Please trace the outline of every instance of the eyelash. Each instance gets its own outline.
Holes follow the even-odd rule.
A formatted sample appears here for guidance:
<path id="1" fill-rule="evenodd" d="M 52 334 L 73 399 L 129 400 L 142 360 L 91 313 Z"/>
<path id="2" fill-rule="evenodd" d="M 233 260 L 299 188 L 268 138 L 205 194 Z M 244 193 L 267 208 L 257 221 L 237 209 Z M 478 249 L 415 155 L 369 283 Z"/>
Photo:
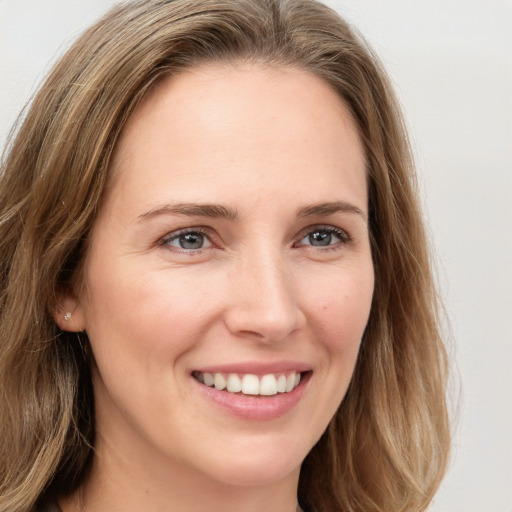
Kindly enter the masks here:
<path id="1" fill-rule="evenodd" d="M 297 241 L 293 245 L 294 248 L 308 246 L 321 251 L 338 250 L 343 246 L 349 244 L 352 240 L 348 233 L 344 230 L 331 226 L 318 225 L 311 226 L 301 231 L 297 237 Z M 189 234 L 200 235 L 210 243 L 215 248 L 215 244 L 210 229 L 202 227 L 193 227 L 173 232 L 167 235 L 160 240 L 158 245 L 164 247 L 173 252 L 192 255 L 202 253 L 202 251 L 211 247 L 203 247 L 196 249 L 188 249 L 176 247 L 172 247 L 170 243 L 180 238 Z M 338 242 L 324 246 L 315 246 L 311 244 L 301 244 L 302 240 L 316 232 L 323 232 L 329 235 L 333 235 L 338 238 Z"/>

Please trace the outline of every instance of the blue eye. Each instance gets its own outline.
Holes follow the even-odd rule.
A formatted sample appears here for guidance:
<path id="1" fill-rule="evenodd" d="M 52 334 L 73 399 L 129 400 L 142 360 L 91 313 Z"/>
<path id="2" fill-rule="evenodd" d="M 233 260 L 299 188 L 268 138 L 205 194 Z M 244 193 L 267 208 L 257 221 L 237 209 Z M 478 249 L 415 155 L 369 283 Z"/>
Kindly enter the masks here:
<path id="1" fill-rule="evenodd" d="M 308 233 L 305 237 L 300 240 L 299 245 L 308 245 L 316 247 L 326 247 L 348 242 L 349 238 L 345 232 L 332 227 L 327 227 L 325 228 L 318 228 Z"/>
<path id="2" fill-rule="evenodd" d="M 196 230 L 194 231 L 190 231 L 182 232 L 166 238 L 163 242 L 164 245 L 183 250 L 184 251 L 195 251 L 213 246 L 206 234 L 200 231 Z"/>

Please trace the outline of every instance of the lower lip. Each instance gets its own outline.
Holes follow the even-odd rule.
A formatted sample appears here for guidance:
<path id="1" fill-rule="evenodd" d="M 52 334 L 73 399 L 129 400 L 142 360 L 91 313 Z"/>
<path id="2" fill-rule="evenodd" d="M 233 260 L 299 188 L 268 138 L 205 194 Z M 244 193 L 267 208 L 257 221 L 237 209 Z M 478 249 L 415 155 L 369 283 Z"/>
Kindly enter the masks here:
<path id="1" fill-rule="evenodd" d="M 221 391 L 203 384 L 191 377 L 198 386 L 202 393 L 210 400 L 232 415 L 243 419 L 255 421 L 256 420 L 262 421 L 275 419 L 282 416 L 294 408 L 302 398 L 311 375 L 311 371 L 302 375 L 299 385 L 294 389 L 287 393 L 279 393 L 275 395 L 267 396 L 255 396 L 231 393 L 226 391 Z"/>

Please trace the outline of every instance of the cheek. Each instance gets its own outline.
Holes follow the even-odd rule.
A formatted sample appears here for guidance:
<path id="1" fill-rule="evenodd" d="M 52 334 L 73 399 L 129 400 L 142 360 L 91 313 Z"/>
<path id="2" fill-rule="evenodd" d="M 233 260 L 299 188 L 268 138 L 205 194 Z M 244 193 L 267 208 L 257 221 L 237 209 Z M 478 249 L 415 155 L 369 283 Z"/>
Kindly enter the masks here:
<path id="1" fill-rule="evenodd" d="M 187 351 L 214 316 L 212 308 L 217 302 L 206 298 L 211 293 L 202 286 L 200 280 L 184 273 L 180 274 L 159 270 L 148 272 L 141 269 L 137 272 L 126 268 L 122 271 L 103 268 L 100 273 L 96 268 L 90 275 L 95 277 L 89 281 L 89 295 L 86 308 L 86 327 L 95 356 L 104 360 L 104 364 L 111 366 L 110 361 L 123 359 L 125 366 L 123 372 L 128 372 L 131 367 L 140 366 L 142 362 L 152 372 L 159 367 L 168 369 L 179 355 Z M 214 291 L 217 287 L 208 287 Z"/>
<path id="2" fill-rule="evenodd" d="M 144 417 L 155 419 L 155 413 L 166 411 L 166 417 L 172 416 L 169 397 L 182 390 L 178 367 L 181 360 L 194 346 L 199 338 L 201 326 L 205 322 L 201 319 L 200 292 L 193 287 L 186 293 L 186 284 L 175 279 L 171 280 L 165 272 L 141 272 L 134 274 L 109 272 L 108 278 L 102 273 L 103 279 L 96 277 L 89 282 L 90 293 L 86 308 L 87 330 L 97 368 L 94 375 L 97 412 L 103 418 L 110 417 L 108 410 L 121 410 L 124 418 L 143 429 L 151 429 L 147 424 L 144 428 Z"/>
<path id="3" fill-rule="evenodd" d="M 309 297 L 311 306 L 310 328 L 314 334 L 314 341 L 319 353 L 324 355 L 317 370 L 317 383 L 319 391 L 315 397 L 315 415 L 318 427 L 317 433 L 322 433 L 338 409 L 347 391 L 354 372 L 362 339 L 369 317 L 372 300 L 374 279 L 372 266 L 368 266 L 363 272 L 332 272 L 330 278 L 326 279 L 320 288 L 321 280 L 317 280 L 314 289 L 310 289 Z"/>
<path id="4" fill-rule="evenodd" d="M 368 265 L 365 269 L 359 272 L 340 272 L 338 276 L 334 273 L 322 283 L 318 281 L 314 287 L 309 287 L 309 300 L 312 305 L 311 310 L 316 325 L 321 329 L 323 342 L 334 352 L 341 352 L 350 351 L 356 354 L 369 317 L 373 295 L 374 283 L 373 268 Z"/>

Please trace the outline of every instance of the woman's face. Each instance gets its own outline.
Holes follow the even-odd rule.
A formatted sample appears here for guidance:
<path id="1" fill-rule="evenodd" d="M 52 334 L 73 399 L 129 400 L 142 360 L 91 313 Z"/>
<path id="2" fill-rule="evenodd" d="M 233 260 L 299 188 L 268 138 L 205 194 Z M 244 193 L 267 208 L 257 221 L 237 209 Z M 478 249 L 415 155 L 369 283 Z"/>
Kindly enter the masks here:
<path id="1" fill-rule="evenodd" d="M 367 197 L 364 154 L 353 119 L 340 99 L 324 81 L 301 70 L 249 65 L 231 66 L 207 65 L 160 82 L 134 111 L 119 141 L 112 165 L 113 179 L 92 232 L 83 273 L 83 292 L 74 306 L 73 321 L 88 332 L 95 363 L 93 374 L 96 405 L 98 452 L 162 471 L 178 468 L 221 482 L 243 486 L 276 481 L 298 473 L 302 460 L 322 434 L 347 391 L 370 310 L 374 278 L 367 224 Z"/>

